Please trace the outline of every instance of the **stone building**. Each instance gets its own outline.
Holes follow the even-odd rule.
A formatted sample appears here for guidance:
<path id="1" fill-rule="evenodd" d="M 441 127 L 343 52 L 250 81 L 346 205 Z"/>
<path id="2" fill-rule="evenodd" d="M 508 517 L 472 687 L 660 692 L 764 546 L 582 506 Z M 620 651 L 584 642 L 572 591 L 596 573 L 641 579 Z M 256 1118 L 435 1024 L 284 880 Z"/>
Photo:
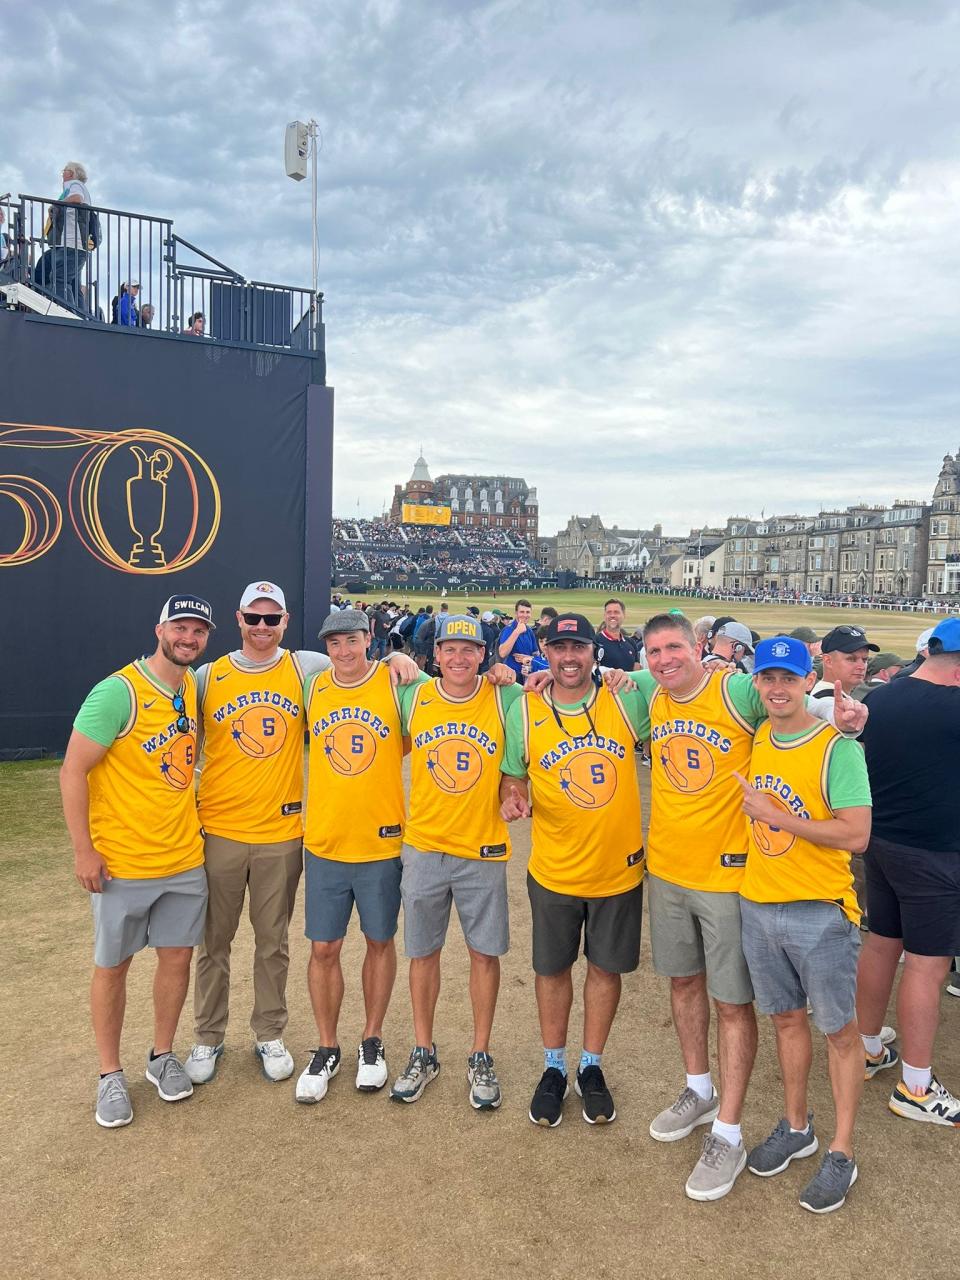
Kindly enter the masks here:
<path id="1" fill-rule="evenodd" d="M 927 593 L 933 597 L 960 596 L 960 449 L 956 456 L 945 455 L 933 496 L 929 519 L 927 577 Z"/>
<path id="2" fill-rule="evenodd" d="M 402 507 L 404 503 L 450 506 L 451 512 L 451 526 L 458 529 L 469 527 L 499 529 L 509 534 L 514 541 L 523 542 L 535 553 L 538 539 L 538 507 L 537 490 L 521 478 L 498 475 L 443 474 L 432 481 L 425 458 L 421 455 L 416 462 L 408 484 L 395 486 L 390 515 L 391 522 L 398 523 L 402 520 Z"/>

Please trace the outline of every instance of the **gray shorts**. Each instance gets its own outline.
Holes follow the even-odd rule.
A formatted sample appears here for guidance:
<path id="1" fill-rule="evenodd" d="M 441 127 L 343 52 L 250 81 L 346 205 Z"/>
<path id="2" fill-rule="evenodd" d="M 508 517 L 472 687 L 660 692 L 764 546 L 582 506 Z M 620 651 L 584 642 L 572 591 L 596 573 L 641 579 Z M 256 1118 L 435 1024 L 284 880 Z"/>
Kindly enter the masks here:
<path id="1" fill-rule="evenodd" d="M 205 870 L 200 866 L 172 876 L 143 879 L 112 879 L 103 881 L 103 892 L 90 895 L 95 929 L 94 964 L 100 967 L 115 967 L 145 947 L 195 947 L 203 941 L 208 894 Z"/>
<path id="2" fill-rule="evenodd" d="M 361 863 L 340 862 L 314 855 L 308 848 L 305 853 L 305 936 L 314 941 L 331 942 L 345 937 L 355 902 L 363 935 L 377 942 L 387 942 L 395 936 L 399 914 L 401 866 L 400 857 Z"/>
<path id="3" fill-rule="evenodd" d="M 755 903 L 742 898 L 743 945 L 755 989 L 758 1009 L 765 1014 L 784 1013 L 811 1005 L 814 1023 L 827 1035 L 837 1032 L 854 1019 L 860 932 L 835 903 L 822 901 L 802 901 L 777 904 Z"/>
<path id="4" fill-rule="evenodd" d="M 589 962 L 608 973 L 619 974 L 635 971 L 639 964 L 642 918 L 643 890 L 642 882 L 627 891 L 607 897 L 587 898 L 559 893 L 542 886 L 527 872 L 527 887 L 532 916 L 532 944 L 534 973 L 543 976 L 553 976 L 571 968 L 578 958 L 582 935 L 584 955 Z"/>
<path id="5" fill-rule="evenodd" d="M 505 862 L 489 862 L 436 852 L 422 852 L 404 843 L 401 854 L 402 864 L 401 892 L 404 911 L 404 944 L 407 957 L 423 958 L 443 947 L 448 926 L 451 904 L 455 904 L 465 939 L 471 949 L 483 955 L 497 956 L 505 954 L 509 948 L 508 898 Z"/>
<path id="6" fill-rule="evenodd" d="M 738 893 L 699 891 L 676 885 L 648 873 L 648 901 L 652 955 L 655 971 L 662 976 L 681 978 L 705 972 L 708 992 L 712 998 L 730 1004 L 748 1004 L 753 1001 L 754 992 L 741 941 L 741 899 Z"/>

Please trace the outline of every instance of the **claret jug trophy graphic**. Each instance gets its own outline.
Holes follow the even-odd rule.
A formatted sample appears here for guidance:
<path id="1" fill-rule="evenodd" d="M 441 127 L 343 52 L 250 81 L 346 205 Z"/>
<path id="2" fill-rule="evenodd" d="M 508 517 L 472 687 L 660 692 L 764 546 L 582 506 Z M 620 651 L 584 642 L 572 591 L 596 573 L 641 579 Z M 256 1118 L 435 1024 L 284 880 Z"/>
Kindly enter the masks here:
<path id="1" fill-rule="evenodd" d="M 161 567 L 166 565 L 166 558 L 159 537 L 163 530 L 166 513 L 167 478 L 173 466 L 173 456 L 165 449 L 157 449 L 149 456 L 139 445 L 129 445 L 129 451 L 137 461 L 137 472 L 126 481 L 127 507 L 130 526 L 136 538 L 127 562 L 132 567 Z"/>

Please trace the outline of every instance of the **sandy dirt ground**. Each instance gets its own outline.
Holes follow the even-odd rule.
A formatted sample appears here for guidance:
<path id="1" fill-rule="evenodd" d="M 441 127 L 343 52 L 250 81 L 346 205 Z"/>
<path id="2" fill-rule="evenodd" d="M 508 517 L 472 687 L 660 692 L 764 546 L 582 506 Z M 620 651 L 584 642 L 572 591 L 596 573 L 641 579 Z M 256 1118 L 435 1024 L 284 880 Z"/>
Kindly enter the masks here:
<path id="1" fill-rule="evenodd" d="M 262 1280 L 312 1277 L 715 1277 L 872 1274 L 903 1280 L 956 1277 L 960 1271 L 955 1191 L 960 1163 L 960 1132 L 898 1120 L 885 1107 L 893 1081 L 883 1076 L 867 1084 L 858 1138 L 860 1178 L 842 1212 L 818 1219 L 796 1201 L 815 1161 L 800 1162 L 769 1181 L 744 1173 L 726 1200 L 696 1205 L 683 1195 L 683 1183 L 699 1152 L 699 1137 L 664 1146 L 648 1137 L 650 1118 L 674 1097 L 683 1080 L 664 983 L 653 974 L 646 942 L 639 972 L 629 977 L 604 1064 L 619 1109 L 616 1123 L 601 1129 L 584 1124 L 572 1093 L 558 1130 L 536 1128 L 526 1115 L 542 1065 L 529 956 L 529 924 L 524 879 L 529 830 L 519 827 L 511 870 L 512 949 L 506 958 L 493 1046 L 505 1100 L 498 1113 L 476 1114 L 468 1105 L 465 1069 L 471 1026 L 462 935 L 451 927 L 436 1026 L 442 1073 L 416 1105 L 402 1106 L 355 1091 L 351 1066 L 362 1024 L 359 988 L 360 941 L 354 921 L 346 949 L 347 992 L 340 1030 L 345 1066 L 320 1106 L 295 1106 L 292 1081 L 269 1085 L 258 1071 L 249 1030 L 251 933 L 245 920 L 235 946 L 232 1018 L 218 1076 L 182 1104 L 164 1104 L 142 1075 L 150 1040 L 151 957 L 145 952 L 132 965 L 123 1053 L 136 1114 L 132 1126 L 105 1132 L 93 1121 L 96 1064 L 85 999 L 92 953 L 88 904 L 72 878 L 68 845 L 57 810 L 55 768 L 0 768 L 0 899 L 3 975 L 0 1023 L 6 1084 L 1 1097 L 0 1275 L 14 1277 L 255 1276 Z M 743 1123 L 748 1144 L 764 1138 L 782 1113 L 771 1028 L 762 1024 L 760 1051 Z M 316 1039 L 306 993 L 301 902 L 292 926 L 289 1044 L 301 1070 Z M 384 1035 L 392 1075 L 403 1066 L 412 1038 L 404 959 Z M 960 1088 L 960 1001 L 944 997 L 936 1068 L 949 1087 Z M 831 1110 L 822 1039 L 817 1036 L 811 1101 L 824 1139 L 829 1136 Z M 189 1000 L 177 1044 L 186 1053 L 192 1034 Z M 578 1000 L 570 1036 L 571 1057 L 580 1051 Z"/>

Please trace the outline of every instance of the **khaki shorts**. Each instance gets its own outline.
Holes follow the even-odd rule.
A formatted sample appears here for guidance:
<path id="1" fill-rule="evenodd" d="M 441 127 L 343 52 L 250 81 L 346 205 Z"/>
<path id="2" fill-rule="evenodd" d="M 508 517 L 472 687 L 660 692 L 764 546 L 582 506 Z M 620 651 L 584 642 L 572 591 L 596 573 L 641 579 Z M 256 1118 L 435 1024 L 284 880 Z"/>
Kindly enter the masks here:
<path id="1" fill-rule="evenodd" d="M 700 891 L 678 886 L 648 873 L 647 885 L 652 955 L 655 972 L 666 977 L 687 977 L 705 972 L 708 992 L 712 998 L 730 1004 L 747 1004 L 753 1001 L 754 993 L 742 946 L 741 931 L 740 897 L 738 893 Z"/>

